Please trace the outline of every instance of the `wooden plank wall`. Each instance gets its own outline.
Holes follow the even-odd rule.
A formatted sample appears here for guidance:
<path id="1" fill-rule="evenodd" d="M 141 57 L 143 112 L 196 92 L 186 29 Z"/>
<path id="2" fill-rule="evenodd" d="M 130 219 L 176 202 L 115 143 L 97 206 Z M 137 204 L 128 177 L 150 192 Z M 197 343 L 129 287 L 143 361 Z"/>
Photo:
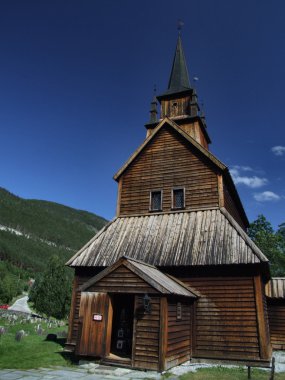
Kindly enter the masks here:
<path id="1" fill-rule="evenodd" d="M 122 265 L 99 281 L 88 289 L 89 291 L 98 292 L 115 293 L 119 292 L 130 293 L 159 293 L 143 280 L 127 268 Z"/>
<path id="2" fill-rule="evenodd" d="M 269 324 L 270 332 L 270 337 L 273 350 L 274 349 L 281 350 L 285 350 L 285 300 L 274 300 L 268 299 L 267 303 L 268 307 Z"/>
<path id="3" fill-rule="evenodd" d="M 259 339 L 257 327 L 257 320 L 253 277 L 220 277 L 183 279 L 188 285 L 199 292 L 201 296 L 196 304 L 195 335 L 196 347 L 193 347 L 193 357 L 220 359 L 231 359 L 256 360 L 260 359 L 259 350 Z"/>
<path id="4" fill-rule="evenodd" d="M 166 369 L 182 363 L 190 359 L 191 347 L 191 320 L 190 305 L 189 303 L 181 302 L 182 310 L 182 319 L 177 321 L 177 303 L 173 300 L 168 302 L 168 338 L 167 342 L 166 365 Z"/>
<path id="5" fill-rule="evenodd" d="M 164 118 L 165 116 L 169 117 L 173 117 L 183 115 L 189 115 L 190 113 L 190 104 L 191 100 L 190 96 L 184 96 L 179 98 L 168 100 L 162 100 L 161 105 L 161 117 Z M 173 103 L 177 103 L 177 107 L 173 107 Z"/>
<path id="6" fill-rule="evenodd" d="M 226 209 L 233 217 L 241 227 L 245 230 L 246 230 L 246 227 L 244 223 L 236 205 L 236 203 L 233 199 L 228 188 L 228 186 L 225 182 L 225 179 L 223 184 L 224 198 L 224 206 Z"/>
<path id="7" fill-rule="evenodd" d="M 78 338 L 76 350 L 77 355 L 102 357 L 105 353 L 105 346 L 106 332 L 108 320 L 109 296 L 104 293 L 82 292 L 80 302 L 79 319 L 82 324 Z M 94 312 L 103 315 L 103 321 L 94 321 L 92 320 Z"/>
<path id="8" fill-rule="evenodd" d="M 179 125 L 181 129 L 191 136 L 194 139 L 205 148 L 208 149 L 208 144 L 206 140 L 205 136 L 202 130 L 198 121 L 194 121 L 196 122 L 188 123 L 187 123 Z"/>
<path id="9" fill-rule="evenodd" d="M 159 343 L 160 321 L 160 297 L 151 297 L 152 312 L 149 314 L 144 313 L 143 302 L 143 296 L 137 296 L 135 303 L 135 313 L 134 330 L 135 340 L 133 344 L 133 365 L 138 368 L 155 370 L 159 370 Z"/>
<path id="10" fill-rule="evenodd" d="M 154 139 L 135 160 L 122 176 L 122 185 L 120 193 L 120 215 L 129 215 L 149 212 L 149 208 L 150 190 L 163 189 L 163 211 L 170 211 L 172 206 L 171 202 L 172 188 L 179 186 L 185 187 L 185 203 L 186 209 L 193 209 L 219 206 L 217 178 L 216 169 L 203 157 L 198 152 L 190 151 L 188 144 L 170 128 L 162 128 Z"/>
<path id="11" fill-rule="evenodd" d="M 70 344 L 75 345 L 77 342 L 78 332 L 79 312 L 80 306 L 81 292 L 77 289 L 92 277 L 90 276 L 80 276 L 76 275 L 73 284 L 73 293 L 69 322 L 69 328 L 67 344 Z"/>

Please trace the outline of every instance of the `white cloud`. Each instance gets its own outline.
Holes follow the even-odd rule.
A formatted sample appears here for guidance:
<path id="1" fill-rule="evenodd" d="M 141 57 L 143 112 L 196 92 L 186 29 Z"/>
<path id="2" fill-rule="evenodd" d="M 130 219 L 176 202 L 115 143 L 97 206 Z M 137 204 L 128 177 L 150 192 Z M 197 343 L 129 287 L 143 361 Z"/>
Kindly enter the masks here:
<path id="1" fill-rule="evenodd" d="M 253 171 L 253 170 L 252 168 L 248 166 L 243 166 L 235 165 L 234 164 L 233 169 L 244 171 Z"/>
<path id="2" fill-rule="evenodd" d="M 236 165 L 230 170 L 233 180 L 236 185 L 238 184 L 242 184 L 247 186 L 251 188 L 258 188 L 263 186 L 267 184 L 268 180 L 267 179 L 263 177 L 259 177 L 255 175 L 251 176 L 244 175 L 240 172 L 247 172 L 252 171 L 253 173 L 253 169 L 247 166 L 240 166 Z"/>
<path id="3" fill-rule="evenodd" d="M 285 153 L 285 146 L 275 146 L 271 148 L 271 151 L 277 156 L 283 156 Z"/>
<path id="4" fill-rule="evenodd" d="M 277 201 L 281 199 L 281 197 L 275 193 L 271 191 L 265 191 L 261 193 L 258 193 L 254 194 L 254 199 L 260 202 L 275 201 Z"/>

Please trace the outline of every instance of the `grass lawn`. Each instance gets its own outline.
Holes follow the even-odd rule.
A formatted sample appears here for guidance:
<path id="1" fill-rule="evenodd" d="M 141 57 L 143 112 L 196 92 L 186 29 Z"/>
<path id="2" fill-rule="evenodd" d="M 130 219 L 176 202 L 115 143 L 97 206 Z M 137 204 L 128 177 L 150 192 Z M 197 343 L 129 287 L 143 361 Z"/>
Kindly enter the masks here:
<path id="1" fill-rule="evenodd" d="M 48 326 L 46 322 L 39 322 L 34 323 L 28 322 L 19 317 L 17 321 L 12 322 L 0 316 L 0 326 L 4 326 L 8 331 L 0 337 L 0 369 L 10 368 L 11 369 L 30 369 L 42 367 L 57 366 L 73 366 L 72 362 L 63 352 L 64 338 L 59 338 L 56 342 L 46 341 L 46 335 L 50 333 L 57 333 L 67 331 L 67 326 L 58 327 L 53 325 L 53 327 Z M 179 380 L 247 380 L 247 369 L 239 368 L 228 368 L 217 367 L 213 368 L 205 368 L 180 376 Z M 268 380 L 270 375 L 269 371 L 264 371 L 252 368 L 251 380 Z M 15 339 L 15 335 L 18 330 L 23 330 L 28 334 L 19 343 Z M 285 380 L 285 373 L 275 374 L 274 380 Z M 42 335 L 36 334 L 36 328 L 39 323 L 44 330 Z M 163 378 L 165 379 L 173 377 L 169 372 Z"/>
<path id="2" fill-rule="evenodd" d="M 247 373 L 247 369 L 239 368 L 228 368 L 216 367 L 214 368 L 205 368 L 197 370 L 197 372 L 193 372 L 185 374 L 179 377 L 180 380 L 248 380 Z M 251 373 L 251 380 L 269 380 L 270 376 L 270 372 L 258 369 L 252 368 Z M 285 380 L 285 372 L 281 373 L 276 373 L 273 380 Z"/>
<path id="3" fill-rule="evenodd" d="M 7 332 L 4 335 L 0 336 L 0 368 L 27 369 L 52 366 L 53 365 L 71 366 L 71 362 L 62 355 L 63 347 L 65 339 L 60 338 L 55 342 L 45 340 L 48 333 L 56 333 L 66 331 L 66 326 L 60 327 L 52 326 L 54 327 L 49 328 L 46 322 L 28 323 L 20 319 L 13 324 L 6 319 L 0 317 L 0 326 L 7 328 Z M 15 333 L 20 330 L 24 330 L 28 335 L 18 342 L 15 339 Z M 35 330 L 39 323 L 44 330 L 42 335 L 38 335 Z"/>

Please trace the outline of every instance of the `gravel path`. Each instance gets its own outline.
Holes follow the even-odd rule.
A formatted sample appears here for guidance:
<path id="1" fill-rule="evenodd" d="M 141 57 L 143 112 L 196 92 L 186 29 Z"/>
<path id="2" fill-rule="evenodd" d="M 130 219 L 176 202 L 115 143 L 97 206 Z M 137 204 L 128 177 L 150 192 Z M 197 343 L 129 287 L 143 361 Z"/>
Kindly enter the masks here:
<path id="1" fill-rule="evenodd" d="M 25 370 L 18 370 L 12 369 L 0 370 L 0 380 L 54 380 L 58 379 L 63 380 L 123 380 L 162 380 L 161 374 L 153 371 L 141 371 L 98 364 L 91 362 L 87 362 L 81 361 L 81 365 L 70 367 L 62 367 L 44 368 Z M 186 373 L 194 372 L 199 368 L 208 368 L 218 366 L 211 364 L 196 364 L 188 362 L 173 368 L 168 371 L 168 380 L 178 380 L 179 376 Z M 275 351 L 274 356 L 276 360 L 276 372 L 278 373 L 282 372 L 285 376 L 285 351 Z M 222 365 L 222 367 L 233 368 L 237 368 L 237 366 L 226 365 Z M 271 369 L 263 369 L 267 371 Z"/>

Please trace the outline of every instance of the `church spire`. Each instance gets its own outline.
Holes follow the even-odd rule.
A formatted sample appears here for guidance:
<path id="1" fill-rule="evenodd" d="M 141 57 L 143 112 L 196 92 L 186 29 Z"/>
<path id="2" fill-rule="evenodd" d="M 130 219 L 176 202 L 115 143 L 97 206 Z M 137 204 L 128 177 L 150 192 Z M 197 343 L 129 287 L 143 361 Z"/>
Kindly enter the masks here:
<path id="1" fill-rule="evenodd" d="M 170 77 L 169 80 L 167 94 L 174 93 L 191 89 L 191 87 L 188 73 L 186 61 L 182 45 L 181 37 L 179 32 L 175 53 Z"/>
<path id="2" fill-rule="evenodd" d="M 166 117 L 172 119 L 182 130 L 193 138 L 206 149 L 208 149 L 208 145 L 211 141 L 207 132 L 205 118 L 201 117 L 197 94 L 195 90 L 190 83 L 186 62 L 182 45 L 181 37 L 179 33 L 169 81 L 167 90 L 156 98 L 160 104 L 160 119 L 156 122 L 156 101 L 153 101 L 152 105 L 150 122 L 144 125 L 147 129 L 147 137 L 152 133 L 160 121 Z"/>

